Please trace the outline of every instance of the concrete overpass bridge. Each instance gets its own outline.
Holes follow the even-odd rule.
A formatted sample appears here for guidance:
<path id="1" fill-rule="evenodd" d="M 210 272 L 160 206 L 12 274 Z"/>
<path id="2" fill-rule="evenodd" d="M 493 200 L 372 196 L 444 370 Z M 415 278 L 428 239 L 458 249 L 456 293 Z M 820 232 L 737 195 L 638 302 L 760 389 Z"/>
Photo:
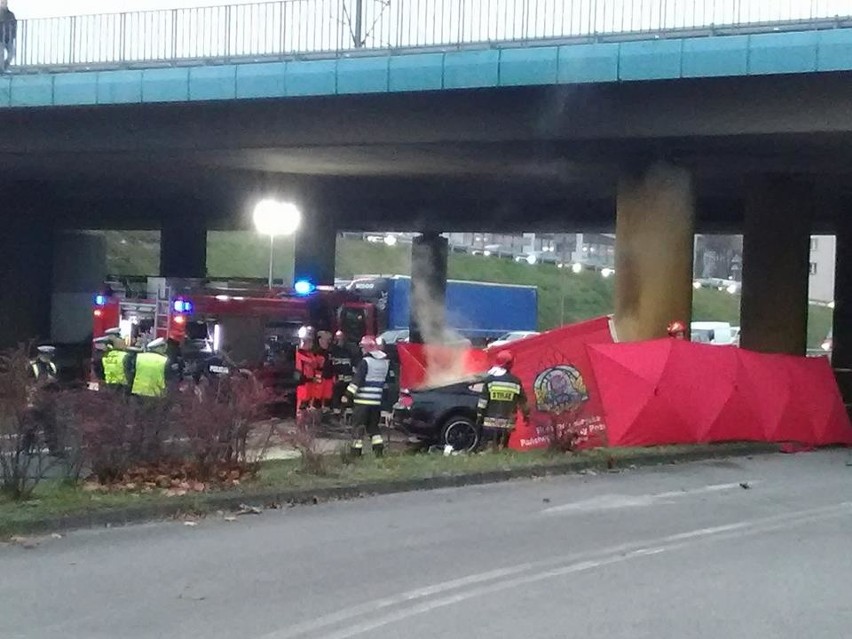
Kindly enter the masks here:
<path id="1" fill-rule="evenodd" d="M 160 228 L 163 275 L 203 276 L 207 229 L 245 227 L 253 200 L 273 192 L 301 202 L 309 221 L 297 248 L 297 272 L 322 282 L 333 278 L 336 231 L 386 229 L 424 232 L 418 247 L 432 264 L 445 251 L 436 233 L 461 230 L 617 230 L 618 328 L 626 338 L 657 336 L 671 317 L 689 317 L 693 232 L 744 232 L 743 345 L 766 351 L 805 352 L 809 233 L 818 231 L 838 234 L 838 260 L 834 339 L 836 365 L 852 364 L 852 319 L 848 177 L 852 169 L 852 1 L 781 3 L 768 0 L 492 0 L 284 1 L 264 4 L 38 20 L 19 23 L 17 64 L 0 81 L 0 180 L 4 283 L 0 308 L 8 340 L 46 333 L 56 230 L 86 228 Z"/>

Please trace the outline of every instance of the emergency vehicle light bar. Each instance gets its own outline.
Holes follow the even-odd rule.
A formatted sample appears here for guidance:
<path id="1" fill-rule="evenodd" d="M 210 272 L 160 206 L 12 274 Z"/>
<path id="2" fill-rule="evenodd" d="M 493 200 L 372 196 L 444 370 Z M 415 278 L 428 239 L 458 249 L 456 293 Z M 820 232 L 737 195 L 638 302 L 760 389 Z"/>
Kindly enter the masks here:
<path id="1" fill-rule="evenodd" d="M 173 307 L 174 311 L 180 313 L 191 313 L 193 309 L 193 305 L 190 301 L 181 299 L 174 300 Z"/>
<path id="2" fill-rule="evenodd" d="M 103 306 L 105 305 L 107 300 L 106 296 L 101 294 L 97 294 L 94 298 L 94 302 L 96 306 Z"/>
<path id="3" fill-rule="evenodd" d="M 316 287 L 308 280 L 299 280 L 294 283 L 294 290 L 297 295 L 304 296 L 308 295 L 315 291 Z"/>

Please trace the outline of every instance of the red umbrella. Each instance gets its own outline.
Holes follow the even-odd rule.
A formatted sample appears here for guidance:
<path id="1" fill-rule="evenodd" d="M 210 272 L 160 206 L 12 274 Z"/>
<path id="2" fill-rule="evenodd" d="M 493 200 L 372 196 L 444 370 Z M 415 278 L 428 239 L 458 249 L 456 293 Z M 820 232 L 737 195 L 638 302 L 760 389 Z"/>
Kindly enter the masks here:
<path id="1" fill-rule="evenodd" d="M 787 364 L 791 381 L 790 394 L 791 402 L 799 407 L 801 413 L 809 420 L 810 426 L 808 433 L 811 437 L 809 441 L 793 440 L 812 445 L 852 444 L 852 426 L 835 381 L 833 372 L 827 358 L 788 358 Z"/>
<path id="2" fill-rule="evenodd" d="M 722 385 L 720 392 L 724 397 L 724 401 L 715 416 L 703 422 L 700 427 L 698 437 L 701 442 L 736 441 L 765 441 L 762 417 L 750 399 L 752 392 L 746 374 L 739 349 L 732 347 L 722 347 L 705 345 L 704 348 L 713 350 L 720 360 L 704 370 L 705 376 L 718 380 Z"/>
<path id="3" fill-rule="evenodd" d="M 676 340 L 664 339 L 646 342 L 614 344 L 588 345 L 589 354 L 603 404 L 609 443 L 614 446 L 643 446 L 659 444 L 688 443 L 694 440 L 679 404 L 671 395 L 678 390 L 673 375 L 665 376 L 666 367 L 670 365 L 672 354 L 677 346 Z"/>
<path id="4" fill-rule="evenodd" d="M 759 354 L 732 348 L 696 344 L 674 340 L 660 340 L 640 343 L 589 346 L 590 357 L 601 395 L 611 445 L 626 446 L 740 440 L 794 442 L 809 445 L 852 443 L 852 430 L 829 366 L 825 361 L 788 356 Z"/>

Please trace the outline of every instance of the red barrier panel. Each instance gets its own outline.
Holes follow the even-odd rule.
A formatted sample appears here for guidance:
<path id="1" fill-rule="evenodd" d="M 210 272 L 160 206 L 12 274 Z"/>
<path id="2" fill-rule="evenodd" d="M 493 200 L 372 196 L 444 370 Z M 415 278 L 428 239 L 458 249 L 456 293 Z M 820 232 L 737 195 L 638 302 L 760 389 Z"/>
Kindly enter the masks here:
<path id="1" fill-rule="evenodd" d="M 697 344 L 677 340 L 666 339 L 637 343 L 589 345 L 588 350 L 604 409 L 609 443 L 614 446 L 637 446 L 734 441 L 793 442 L 810 446 L 852 443 L 852 429 L 829 364 L 825 359 L 759 354 L 735 348 Z"/>
<path id="2" fill-rule="evenodd" d="M 434 386 L 467 376 L 485 372 L 488 367 L 488 359 L 483 350 L 408 343 L 398 343 L 397 348 L 400 364 L 400 388 L 416 389 L 426 385 Z"/>
<path id="3" fill-rule="evenodd" d="M 516 359 L 513 373 L 521 379 L 529 400 L 531 415 L 529 422 L 520 421 L 510 440 L 510 447 L 520 450 L 547 447 L 556 434 L 576 433 L 575 445 L 579 447 L 593 447 L 605 444 L 605 427 L 600 397 L 586 348 L 590 344 L 613 343 L 609 318 L 602 317 L 563 327 L 501 347 L 490 348 L 487 352 L 492 363 L 498 352 L 505 349 L 511 351 Z"/>

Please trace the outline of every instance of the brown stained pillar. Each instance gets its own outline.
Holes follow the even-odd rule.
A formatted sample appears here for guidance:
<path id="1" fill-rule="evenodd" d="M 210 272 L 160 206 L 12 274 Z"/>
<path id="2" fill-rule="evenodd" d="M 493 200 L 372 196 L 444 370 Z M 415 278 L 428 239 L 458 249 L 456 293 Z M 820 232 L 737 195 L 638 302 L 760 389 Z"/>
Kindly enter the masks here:
<path id="1" fill-rule="evenodd" d="M 691 175 L 684 169 L 664 163 L 656 163 L 641 171 L 622 173 L 618 184 L 615 259 L 616 278 L 615 291 L 615 329 L 619 341 L 636 341 L 666 336 L 668 323 L 679 319 L 689 326 L 691 317 L 694 232 L 694 201 Z"/>

